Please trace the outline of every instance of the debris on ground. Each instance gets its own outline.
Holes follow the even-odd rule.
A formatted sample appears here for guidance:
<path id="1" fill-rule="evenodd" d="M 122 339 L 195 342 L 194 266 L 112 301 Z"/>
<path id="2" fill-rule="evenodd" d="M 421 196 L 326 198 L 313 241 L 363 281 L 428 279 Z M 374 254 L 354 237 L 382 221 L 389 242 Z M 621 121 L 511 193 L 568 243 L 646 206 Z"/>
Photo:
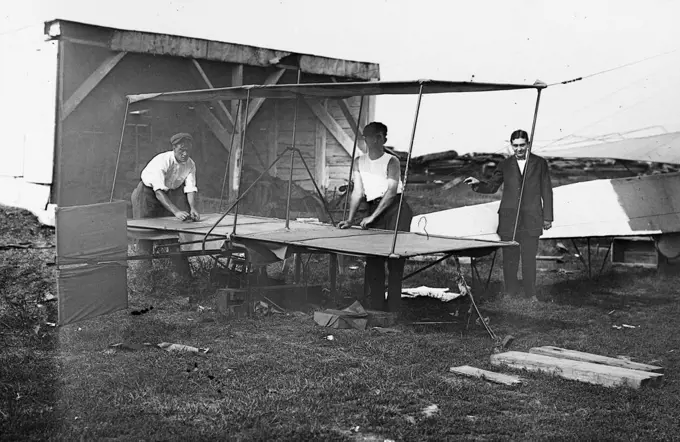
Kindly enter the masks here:
<path id="1" fill-rule="evenodd" d="M 326 327 L 341 329 L 348 329 L 353 328 L 359 330 L 365 330 L 368 322 L 368 314 L 361 304 L 357 300 L 352 304 L 343 310 L 329 309 L 314 312 L 314 319 L 317 324 Z"/>
<path id="2" fill-rule="evenodd" d="M 662 368 L 629 362 L 620 359 L 546 346 L 542 347 L 532 348 L 529 353 L 513 351 L 491 355 L 491 364 L 497 366 L 506 366 L 517 369 L 549 373 L 567 379 L 609 387 L 625 386 L 637 389 L 646 386 L 659 386 L 663 380 L 663 374 L 646 370 L 663 370 Z"/>
<path id="3" fill-rule="evenodd" d="M 416 419 L 413 416 L 407 415 L 405 415 L 404 418 L 407 422 L 413 425 L 417 424 L 416 423 Z"/>
<path id="4" fill-rule="evenodd" d="M 257 316 L 262 317 L 277 314 L 285 314 L 284 311 L 266 302 L 262 301 L 257 301 L 253 309 L 253 313 Z"/>
<path id="5" fill-rule="evenodd" d="M 200 354 L 205 354 L 209 352 L 210 348 L 199 348 L 182 344 L 181 344 L 163 342 L 156 345 L 160 348 L 164 349 L 169 352 L 190 352 Z"/>
<path id="6" fill-rule="evenodd" d="M 426 417 L 431 417 L 438 413 L 439 411 L 438 405 L 434 404 L 433 404 L 426 407 L 422 410 L 422 412 L 425 416 Z"/>
<path id="7" fill-rule="evenodd" d="M 488 316 L 484 318 L 484 323 L 487 325 L 489 325 L 490 321 L 490 319 Z M 482 324 L 479 317 L 477 319 L 476 317 L 475 324 L 478 325 L 482 325 Z"/>
<path id="8" fill-rule="evenodd" d="M 401 296 L 403 298 L 429 297 L 441 300 L 443 302 L 449 302 L 462 296 L 465 294 L 451 292 L 449 288 L 435 288 L 424 286 L 420 286 L 415 288 L 403 288 Z"/>
<path id="9" fill-rule="evenodd" d="M 375 326 L 370 329 L 381 333 L 401 333 L 401 330 L 395 329 L 396 328 L 383 327 Z"/>
<path id="10" fill-rule="evenodd" d="M 467 377 L 473 377 L 500 384 L 511 386 L 522 384 L 522 379 L 516 376 L 493 372 L 465 365 L 464 366 L 454 367 L 450 367 L 450 372 Z"/>
<path id="11" fill-rule="evenodd" d="M 153 310 L 154 307 L 151 305 L 149 307 L 137 310 L 134 310 L 129 313 L 132 315 L 142 315 L 147 313 L 152 310 Z"/>
<path id="12" fill-rule="evenodd" d="M 501 346 L 504 350 L 509 348 L 510 344 L 511 345 L 515 338 L 511 335 L 506 335 L 508 336 L 505 336 L 501 344 Z"/>

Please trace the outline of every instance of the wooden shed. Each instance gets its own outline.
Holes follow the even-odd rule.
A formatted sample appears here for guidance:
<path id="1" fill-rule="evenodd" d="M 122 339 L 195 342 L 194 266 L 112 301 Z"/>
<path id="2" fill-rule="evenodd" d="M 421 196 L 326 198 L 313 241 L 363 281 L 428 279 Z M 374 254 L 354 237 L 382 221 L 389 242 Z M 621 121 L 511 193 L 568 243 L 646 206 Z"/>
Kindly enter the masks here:
<path id="1" fill-rule="evenodd" d="M 61 207 L 107 202 L 111 199 L 128 200 L 143 167 L 155 154 L 169 149 L 169 137 L 176 132 L 191 132 L 195 140 L 193 158 L 197 165 L 199 193 L 205 199 L 228 199 L 230 189 L 224 187 L 232 137 L 239 143 L 241 130 L 234 131 L 238 102 L 215 102 L 209 104 L 159 103 L 126 109 L 126 94 L 199 89 L 250 84 L 297 83 L 299 74 L 300 82 L 367 81 L 379 79 L 379 66 L 375 64 L 194 38 L 104 27 L 63 20 L 54 20 L 42 24 L 40 33 L 35 26 L 5 35 L 0 39 L 4 60 L 14 60 L 12 72 L 4 72 L 1 79 L 2 94 L 13 103 L 12 111 L 3 117 L 3 126 L 12 132 L 12 151 L 0 171 L 0 203 L 27 208 L 34 211 L 44 210 L 48 203 Z M 352 149 L 357 127 L 360 98 L 340 100 L 319 100 L 303 99 L 299 101 L 296 143 L 321 189 L 331 192 L 347 182 Z M 244 155 L 244 181 L 264 170 L 292 141 L 295 100 L 274 100 L 254 99 L 249 104 Z M 280 161 L 270 172 L 270 190 L 258 193 L 256 206 L 277 204 L 278 177 L 288 180 L 291 161 Z M 301 161 L 297 158 L 293 164 L 293 176 L 299 190 L 315 188 Z M 373 99 L 364 99 L 362 125 L 373 118 Z"/>

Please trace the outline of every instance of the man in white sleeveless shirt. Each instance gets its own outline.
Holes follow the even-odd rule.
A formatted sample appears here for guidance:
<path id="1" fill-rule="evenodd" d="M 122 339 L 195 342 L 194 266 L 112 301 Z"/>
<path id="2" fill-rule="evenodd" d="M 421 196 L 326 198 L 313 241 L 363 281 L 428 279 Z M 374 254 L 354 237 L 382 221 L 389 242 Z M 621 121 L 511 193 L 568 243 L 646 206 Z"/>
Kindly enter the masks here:
<path id="1" fill-rule="evenodd" d="M 406 200 L 402 202 L 401 212 L 397 220 L 403 185 L 400 174 L 400 164 L 398 158 L 385 152 L 384 147 L 387 137 L 387 126 L 378 122 L 373 122 L 364 127 L 363 135 L 367 148 L 366 152 L 355 160 L 353 176 L 353 188 L 350 200 L 348 219 L 340 222 L 338 228 L 348 228 L 355 224 L 355 215 L 364 196 L 369 206 L 369 215 L 358 222 L 362 229 L 370 228 L 394 230 L 397 225 L 399 231 L 409 231 L 413 213 Z M 403 271 L 406 259 L 388 259 L 377 257 L 367 257 L 365 272 L 365 291 L 370 292 L 371 309 L 397 312 L 400 306 Z M 387 260 L 388 276 L 388 298 L 385 302 L 385 260 Z"/>

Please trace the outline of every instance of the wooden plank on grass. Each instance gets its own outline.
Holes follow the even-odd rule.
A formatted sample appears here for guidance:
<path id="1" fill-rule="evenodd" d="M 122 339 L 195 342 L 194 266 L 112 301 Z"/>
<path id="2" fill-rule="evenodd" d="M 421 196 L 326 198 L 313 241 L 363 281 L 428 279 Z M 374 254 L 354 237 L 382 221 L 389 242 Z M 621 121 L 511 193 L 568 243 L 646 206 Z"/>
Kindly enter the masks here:
<path id="1" fill-rule="evenodd" d="M 473 377 L 483 379 L 492 382 L 512 386 L 518 385 L 522 383 L 522 381 L 519 377 L 500 373 L 493 372 L 465 365 L 464 366 L 454 367 L 450 367 L 450 372 L 469 377 Z"/>
<path id="2" fill-rule="evenodd" d="M 656 386 L 660 384 L 663 378 L 662 374 L 641 371 L 624 368 L 558 358 L 536 354 L 512 351 L 491 355 L 491 363 L 497 366 L 504 365 L 514 368 L 551 373 L 563 378 L 610 387 L 625 386 L 637 389 L 643 386 Z"/>
<path id="3" fill-rule="evenodd" d="M 534 354 L 538 354 L 560 358 L 594 363 L 625 368 L 635 370 L 659 373 L 663 373 L 664 369 L 662 367 L 616 358 L 609 357 L 550 346 L 533 347 L 528 351 Z"/>

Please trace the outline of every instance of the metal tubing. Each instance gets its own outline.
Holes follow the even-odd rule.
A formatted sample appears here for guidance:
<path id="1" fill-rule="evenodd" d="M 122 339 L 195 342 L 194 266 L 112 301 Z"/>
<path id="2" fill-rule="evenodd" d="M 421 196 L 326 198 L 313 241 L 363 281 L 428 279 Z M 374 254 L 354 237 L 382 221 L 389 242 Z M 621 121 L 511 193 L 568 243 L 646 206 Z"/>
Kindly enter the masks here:
<path id="1" fill-rule="evenodd" d="M 492 274 L 493 269 L 497 255 L 498 251 L 498 249 L 497 248 L 494 252 L 489 272 L 485 286 L 485 291 L 488 290 L 489 285 Z"/>
<path id="2" fill-rule="evenodd" d="M 438 259 L 427 265 L 407 275 L 402 277 L 402 281 L 407 279 L 441 262 L 449 258 L 454 255 L 454 253 L 450 253 L 450 254 Z"/>
<path id="3" fill-rule="evenodd" d="M 110 197 L 110 203 L 113 199 L 119 164 L 121 154 L 124 135 L 124 131 L 125 131 L 128 112 L 129 106 L 129 99 L 126 102 L 124 118 L 121 133 L 118 150 L 116 163 L 114 171 L 113 182 Z"/>
<path id="4" fill-rule="evenodd" d="M 574 239 L 572 238 L 571 240 L 572 244 L 576 250 L 580 260 L 584 266 L 585 267 L 587 268 L 588 266 L 579 249 Z"/>
<path id="5" fill-rule="evenodd" d="M 298 148 L 293 150 L 297 151 L 304 166 L 316 190 L 316 191 L 322 202 L 326 211 L 330 218 L 332 226 L 336 224 L 335 223 L 332 214 L 325 198 L 317 184 L 301 152 Z"/>
<path id="6" fill-rule="evenodd" d="M 363 106 L 364 100 L 361 96 L 358 118 L 357 119 L 357 133 L 355 134 L 352 153 L 347 189 L 345 197 L 345 201 L 343 211 L 343 220 L 346 218 L 348 202 L 349 201 L 352 179 L 355 158 L 358 141 L 360 134 L 360 128 L 359 130 L 363 110 Z"/>
<path id="7" fill-rule="evenodd" d="M 238 203 L 269 171 L 287 152 L 289 148 L 286 148 L 270 165 L 266 170 L 262 172 L 258 178 L 254 180 L 252 184 L 237 199 L 220 217 L 212 226 L 206 234 L 205 233 L 203 244 L 203 249 L 205 249 L 205 240 L 210 234 L 219 224 L 226 216 Z"/>
<path id="8" fill-rule="evenodd" d="M 228 177 L 228 173 L 229 169 L 230 161 L 232 155 L 235 136 L 238 129 L 237 125 L 235 123 L 232 127 L 232 131 L 230 143 L 230 147 L 226 164 L 225 171 L 222 188 L 220 196 L 220 201 L 218 211 L 222 211 L 222 205 L 224 193 Z M 236 115 L 238 119 L 240 113 L 240 109 L 242 101 L 240 99 L 238 102 Z"/>
<path id="9" fill-rule="evenodd" d="M 528 148 L 526 155 L 526 161 L 524 171 L 522 175 L 522 181 L 519 198 L 517 205 L 517 209 L 513 231 L 512 241 L 515 241 L 519 218 L 520 209 L 524 190 L 526 177 L 528 174 L 530 164 L 529 160 L 533 143 L 540 101 L 541 93 L 542 89 L 537 89 L 537 97 L 535 106 L 535 110 L 533 119 Z"/>
<path id="10" fill-rule="evenodd" d="M 292 186 L 295 148 L 298 114 L 299 104 L 300 98 L 297 94 L 295 99 L 294 118 L 293 124 L 292 143 L 292 148 L 290 160 L 290 168 L 287 199 L 286 210 L 285 228 L 289 229 L 290 210 L 290 206 L 292 190 Z M 301 78 L 301 69 L 298 69 L 297 76 L 297 84 L 300 84 Z"/>
<path id="11" fill-rule="evenodd" d="M 248 121 L 247 117 L 249 110 L 250 93 L 250 89 L 248 89 L 247 94 L 245 106 L 245 112 L 240 115 L 243 121 L 243 125 L 240 150 L 241 148 L 241 155 L 239 167 L 239 179 L 238 190 L 240 191 L 242 180 L 243 172 L 244 156 L 245 142 L 247 134 L 247 129 Z M 232 234 L 235 234 L 236 230 L 238 214 L 238 202 L 243 198 L 237 196 L 235 207 L 234 222 L 232 232 Z"/>
<path id="12" fill-rule="evenodd" d="M 406 191 L 407 178 L 409 169 L 410 161 L 414 143 L 415 135 L 419 113 L 423 92 L 423 83 L 420 84 L 415 116 L 414 117 L 410 142 L 406 165 L 404 173 L 403 186 L 402 192 L 399 196 L 399 203 L 391 251 L 390 255 L 394 255 L 397 240 L 399 220 L 401 212 L 404 195 Z"/>
<path id="13" fill-rule="evenodd" d="M 603 271 L 606 264 L 607 259 L 609 256 L 612 247 L 613 241 L 613 237 L 610 241 L 610 243 L 606 253 L 603 259 L 601 267 L 598 273 L 598 278 L 600 277 Z"/>

